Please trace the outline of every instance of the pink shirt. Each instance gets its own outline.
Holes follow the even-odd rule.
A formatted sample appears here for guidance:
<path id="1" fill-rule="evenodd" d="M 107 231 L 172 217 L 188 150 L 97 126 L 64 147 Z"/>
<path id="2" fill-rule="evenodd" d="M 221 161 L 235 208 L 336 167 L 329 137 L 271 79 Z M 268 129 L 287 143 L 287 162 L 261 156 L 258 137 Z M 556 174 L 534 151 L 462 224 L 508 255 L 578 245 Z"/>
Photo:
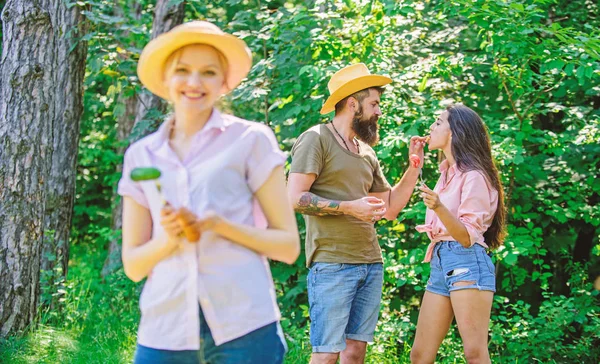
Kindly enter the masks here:
<path id="1" fill-rule="evenodd" d="M 448 160 L 444 160 L 440 166 L 441 175 L 434 189 L 439 196 L 441 203 L 464 224 L 470 237 L 471 245 L 477 243 L 487 248 L 483 235 L 491 225 L 498 203 L 498 193 L 489 183 L 482 173 L 474 170 L 464 173 L 458 170 L 455 164 L 449 168 Z M 457 241 L 448 232 L 438 216 L 431 209 L 427 209 L 425 223 L 416 227 L 419 232 L 426 232 L 431 241 L 426 252 L 424 262 L 429 262 L 432 258 L 434 247 L 437 242 L 450 240 Z"/>
<path id="2" fill-rule="evenodd" d="M 157 264 L 147 279 L 140 298 L 141 320 L 138 332 L 138 344 L 156 349 L 177 350 L 199 350 L 199 303 L 217 346 L 278 320 L 280 316 L 268 261 L 264 256 L 209 231 L 202 234 L 199 243 L 189 243 L 184 239 L 180 248 Z M 266 221 L 253 195 L 267 179 L 275 167 L 284 164 L 286 157 L 280 150 L 274 134 L 267 126 L 220 113 L 215 109 L 205 127 L 194 136 L 194 145 L 185 159 L 181 162 L 169 145 L 169 136 L 173 121 L 165 121 L 158 131 L 140 140 L 129 147 L 125 154 L 123 174 L 118 187 L 118 194 L 130 197 L 150 210 L 153 222 L 152 231 L 153 237 L 165 233 L 160 223 L 161 201 L 154 182 L 133 182 L 129 176 L 134 167 L 153 166 L 161 170 L 160 182 L 167 201 L 176 208 L 184 206 L 200 216 L 208 210 L 215 211 L 233 222 L 266 227 Z"/>

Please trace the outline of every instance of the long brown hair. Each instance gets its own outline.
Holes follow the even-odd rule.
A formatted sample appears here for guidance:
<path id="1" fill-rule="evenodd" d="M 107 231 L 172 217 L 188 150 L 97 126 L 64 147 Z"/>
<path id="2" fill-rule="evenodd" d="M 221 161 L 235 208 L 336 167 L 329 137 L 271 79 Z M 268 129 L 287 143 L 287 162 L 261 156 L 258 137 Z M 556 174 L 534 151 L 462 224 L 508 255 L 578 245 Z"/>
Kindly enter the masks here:
<path id="1" fill-rule="evenodd" d="M 452 133 L 451 148 L 458 169 L 463 173 L 473 170 L 481 171 L 488 181 L 498 192 L 498 205 L 491 225 L 484 234 L 486 244 L 494 249 L 502 245 L 506 234 L 506 228 L 505 224 L 506 214 L 504 202 L 504 193 L 498 170 L 493 160 L 491 152 L 491 144 L 488 132 L 482 120 L 477 113 L 468 107 L 459 104 L 447 106 L 449 125 Z"/>

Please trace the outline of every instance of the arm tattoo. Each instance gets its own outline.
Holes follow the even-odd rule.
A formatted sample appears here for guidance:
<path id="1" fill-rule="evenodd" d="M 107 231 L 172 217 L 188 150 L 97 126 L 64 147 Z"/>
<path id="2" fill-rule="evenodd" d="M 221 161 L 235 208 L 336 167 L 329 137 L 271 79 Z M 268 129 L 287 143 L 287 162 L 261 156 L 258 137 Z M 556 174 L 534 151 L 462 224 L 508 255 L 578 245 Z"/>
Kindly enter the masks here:
<path id="1" fill-rule="evenodd" d="M 343 215 L 343 213 L 340 209 L 340 201 L 326 199 L 309 192 L 307 192 L 302 194 L 295 206 L 295 211 L 305 215 L 319 216 L 336 215 Z"/>

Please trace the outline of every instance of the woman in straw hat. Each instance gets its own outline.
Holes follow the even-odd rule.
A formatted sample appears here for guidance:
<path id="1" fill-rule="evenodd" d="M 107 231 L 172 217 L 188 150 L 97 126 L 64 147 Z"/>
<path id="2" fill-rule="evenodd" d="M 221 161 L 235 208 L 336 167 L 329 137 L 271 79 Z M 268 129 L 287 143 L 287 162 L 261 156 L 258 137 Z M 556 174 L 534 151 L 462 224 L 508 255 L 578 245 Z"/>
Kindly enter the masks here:
<path id="1" fill-rule="evenodd" d="M 172 104 L 175 113 L 157 131 L 130 146 L 125 155 L 123 175 L 118 190 L 124 198 L 123 223 L 123 261 L 126 274 L 135 282 L 147 277 L 140 301 L 141 314 L 135 363 L 282 363 L 286 345 L 278 321 L 280 317 L 267 258 L 293 264 L 299 253 L 299 239 L 294 214 L 287 200 L 283 168 L 285 159 L 271 130 L 263 125 L 220 113 L 214 106 L 220 96 L 232 90 L 245 78 L 251 67 L 251 54 L 245 43 L 208 22 L 195 21 L 181 25 L 151 41 L 143 50 L 138 66 L 139 79 L 149 90 Z M 129 175 L 134 167 L 157 167 L 160 171 L 160 193 L 153 181 L 134 182 Z M 192 242 L 184 232 L 191 228 L 201 233 L 200 238 Z M 186 222 L 180 218 L 184 212 L 189 215 Z"/>

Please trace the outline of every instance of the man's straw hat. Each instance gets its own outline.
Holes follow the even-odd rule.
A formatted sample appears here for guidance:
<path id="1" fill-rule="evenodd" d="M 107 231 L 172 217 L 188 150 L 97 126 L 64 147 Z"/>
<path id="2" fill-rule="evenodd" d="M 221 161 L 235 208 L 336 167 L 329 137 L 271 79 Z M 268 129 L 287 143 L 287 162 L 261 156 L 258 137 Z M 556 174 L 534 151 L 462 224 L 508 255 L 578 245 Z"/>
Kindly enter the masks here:
<path id="1" fill-rule="evenodd" d="M 328 84 L 330 94 L 319 113 L 326 114 L 335 110 L 335 105 L 344 98 L 359 91 L 373 87 L 383 86 L 392 82 L 392 79 L 386 76 L 378 75 L 372 75 L 364 63 L 358 63 L 341 69 L 332 76 Z"/>

